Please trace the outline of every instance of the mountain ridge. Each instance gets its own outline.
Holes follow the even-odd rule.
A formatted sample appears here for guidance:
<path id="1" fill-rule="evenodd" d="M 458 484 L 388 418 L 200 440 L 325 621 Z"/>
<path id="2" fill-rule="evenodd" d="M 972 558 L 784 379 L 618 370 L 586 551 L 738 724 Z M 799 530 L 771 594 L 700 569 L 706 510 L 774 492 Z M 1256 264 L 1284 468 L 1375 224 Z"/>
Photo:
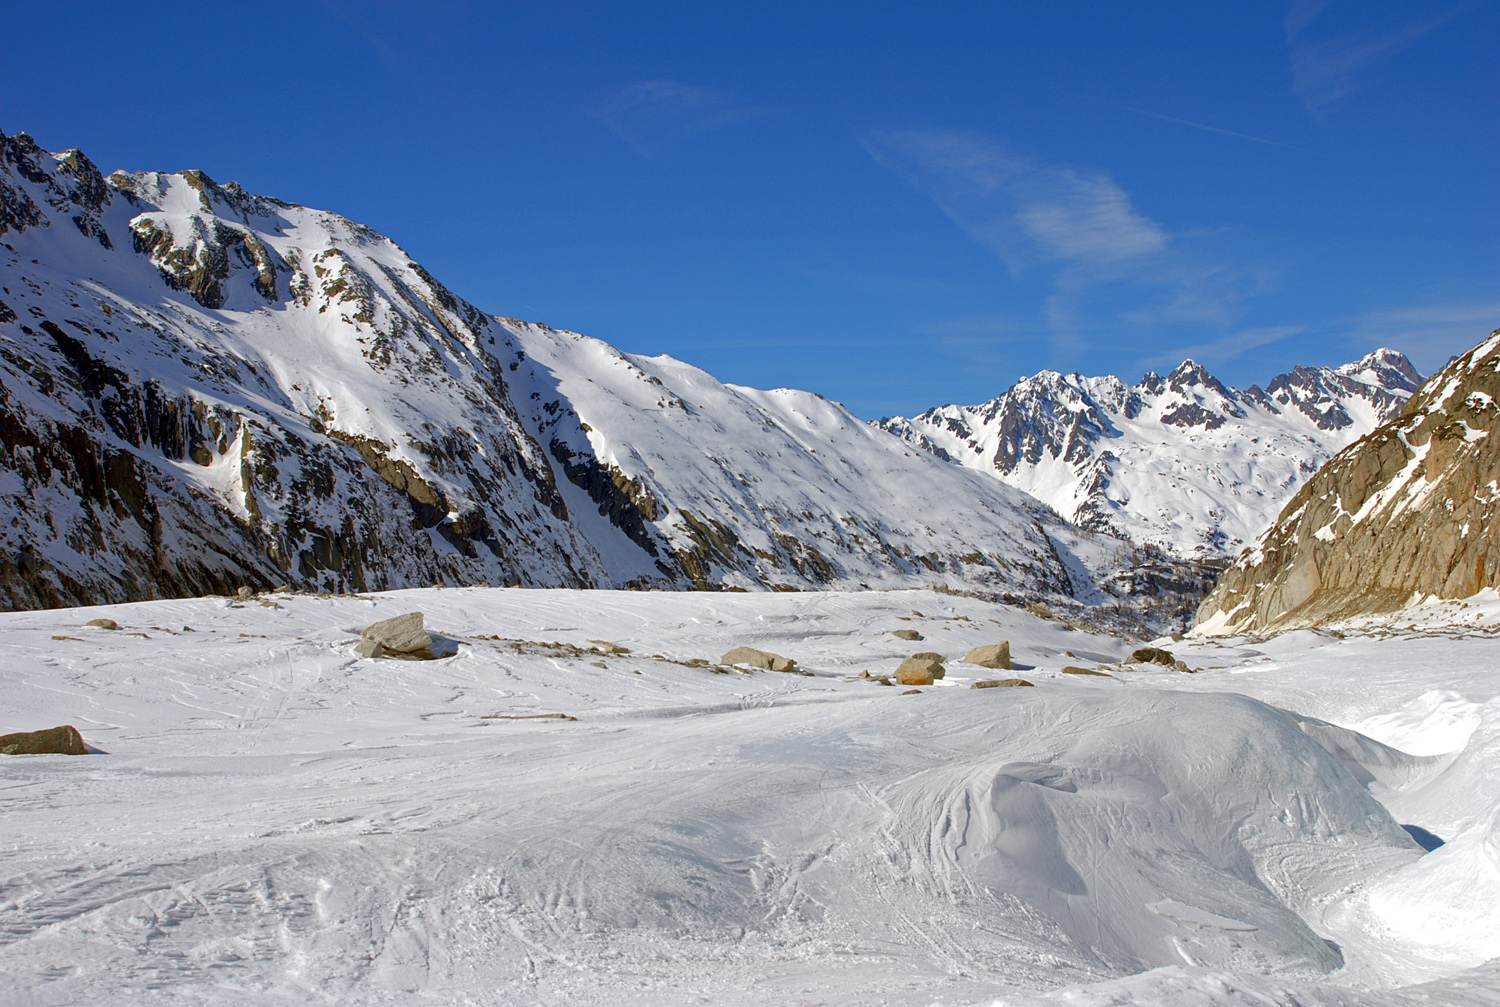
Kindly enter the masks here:
<path id="1" fill-rule="evenodd" d="M 1227 386 L 1190 358 L 1166 376 L 1148 371 L 1135 386 L 1113 375 L 1094 377 L 1046 370 L 1022 379 L 1001 395 L 977 406 L 942 405 L 911 418 L 887 416 L 875 424 L 946 461 L 981 471 L 1034 495 L 1081 528 L 1164 549 L 1182 558 L 1230 559 L 1271 520 L 1283 501 L 1333 453 L 1395 412 L 1420 383 L 1420 375 L 1400 352 L 1382 348 L 1342 367 L 1301 367 L 1241 392 Z"/>
<path id="2" fill-rule="evenodd" d="M 931 582 L 1038 597 L 1068 597 L 1076 589 L 1043 524 L 1057 518 L 1026 495 L 913 451 L 814 393 L 738 390 L 671 358 L 633 357 L 594 339 L 488 315 L 454 295 L 394 243 L 350 219 L 217 183 L 202 171 L 101 174 L 79 150 L 50 155 L 25 134 L 0 140 L 0 603 L 18 608 L 210 593 L 283 584 L 328 592 L 479 582 L 538 586 L 733 589 L 914 586 Z M 933 495 L 959 504 L 950 514 L 930 514 Z"/>

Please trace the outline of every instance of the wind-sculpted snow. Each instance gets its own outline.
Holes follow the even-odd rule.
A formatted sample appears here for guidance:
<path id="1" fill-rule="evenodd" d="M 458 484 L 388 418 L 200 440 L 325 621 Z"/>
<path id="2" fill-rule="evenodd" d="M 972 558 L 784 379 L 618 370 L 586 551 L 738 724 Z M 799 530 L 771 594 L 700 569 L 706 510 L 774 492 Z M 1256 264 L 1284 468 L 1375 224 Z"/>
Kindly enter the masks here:
<path id="1" fill-rule="evenodd" d="M 1183 558 L 1232 558 L 1266 526 L 1284 501 L 1332 454 L 1392 415 L 1422 380 L 1402 354 L 1383 349 L 1337 369 L 1301 367 L 1242 393 L 1226 386 L 1190 359 L 1165 378 L 1150 372 L 1134 387 L 1112 376 L 1094 378 L 1048 371 L 1023 379 L 1000 397 L 978 406 L 942 406 L 912 418 L 885 418 L 879 425 L 943 459 L 985 472 L 1032 494 L 1083 528 L 1166 549 Z"/>
<path id="2" fill-rule="evenodd" d="M 0 757 L 11 786 L 0 835 L 0 979 L 15 1003 L 223 1002 L 688 1004 L 1047 1003 L 1406 1004 L 1423 994 L 1389 987 L 1434 980 L 1429 1002 L 1458 1003 L 1500 986 L 1482 974 L 1442 983 L 1500 953 L 1500 933 L 1479 905 L 1497 894 L 1483 872 L 1495 805 L 1494 678 L 1488 674 L 1495 610 L 1476 639 L 1298 635 L 1264 643 L 1166 643 L 1197 672 L 1115 664 L 1129 647 L 1009 608 L 932 592 L 681 594 L 461 589 L 342 598 L 278 595 L 246 602 L 187 600 L 4 615 L 0 697 L 14 731 L 72 722 L 102 755 Z M 414 609 L 460 653 L 442 662 L 362 661 L 354 652 L 361 626 Z M 916 647 L 948 655 L 948 678 L 914 696 L 852 675 L 888 671 Z M 972 646 L 1004 637 L 1031 689 L 968 689 L 994 672 L 956 661 Z M 805 675 L 716 670 L 713 657 L 738 644 L 792 655 Z M 1461 750 L 1415 757 L 1342 725 L 1363 725 L 1391 743 L 1446 737 Z M 1466 736 L 1444 735 L 1456 708 L 1426 695 L 1463 693 L 1481 726 Z M 1425 855 L 1406 825 L 1426 825 L 1449 844 Z M 120 624 L 114 632 L 81 625 L 101 613 Z M 922 642 L 896 640 L 892 627 L 918 629 Z M 1062 674 L 1082 662 L 1110 676 Z"/>
<path id="3" fill-rule="evenodd" d="M 80 151 L 49 155 L 23 134 L 0 140 L 0 517 L 0 605 L 21 607 L 211 593 L 284 584 L 331 590 L 468 583 L 686 588 L 806 588 L 943 582 L 1036 596 L 1070 594 L 1075 588 L 1039 521 L 1057 519 L 1027 497 L 909 449 L 811 394 L 731 389 L 674 360 L 630 358 L 597 341 L 485 315 L 451 293 L 391 241 L 343 217 L 251 194 L 197 171 L 101 175 Z"/>
<path id="4" fill-rule="evenodd" d="M 1499 330 L 1476 348 L 1452 362 L 1411 397 L 1397 416 L 1336 456 L 1288 502 L 1275 523 L 1226 573 L 1199 611 L 1196 628 L 1205 633 L 1257 632 L 1306 625 L 1367 613 L 1392 611 L 1427 598 L 1462 599 L 1500 583 L 1500 541 L 1496 509 L 1500 496 L 1500 444 L 1493 436 L 1500 386 L 1500 338 Z"/>

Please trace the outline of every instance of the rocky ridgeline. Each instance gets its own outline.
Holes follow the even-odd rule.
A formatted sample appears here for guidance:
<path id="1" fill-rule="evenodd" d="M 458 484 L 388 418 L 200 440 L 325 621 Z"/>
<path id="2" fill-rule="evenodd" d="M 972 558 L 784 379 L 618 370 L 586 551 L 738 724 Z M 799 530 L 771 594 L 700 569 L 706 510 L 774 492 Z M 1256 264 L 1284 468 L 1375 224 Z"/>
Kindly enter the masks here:
<path id="1" fill-rule="evenodd" d="M 1500 497 L 1500 441 L 1494 434 L 1500 390 L 1500 336 L 1500 331 L 1427 381 L 1394 418 L 1337 455 L 1296 493 L 1267 532 L 1224 575 L 1198 612 L 1195 631 L 1212 634 L 1263 632 L 1299 627 L 1354 615 L 1394 611 L 1425 597 L 1455 599 L 1500 584 L 1500 544 L 1495 519 Z"/>
<path id="2" fill-rule="evenodd" d="M 1149 371 L 1135 386 L 1113 376 L 1095 377 L 1046 371 L 1023 379 L 999 397 L 977 406 L 944 405 L 911 418 L 886 418 L 878 425 L 940 458 L 988 473 L 1039 498 L 1080 527 L 1168 551 L 1180 559 L 1230 559 L 1266 525 L 1284 500 L 1334 452 L 1392 415 L 1421 382 L 1420 376 L 1401 353 L 1383 349 L 1342 367 L 1301 367 L 1244 391 L 1231 389 L 1190 359 L 1164 377 Z"/>
<path id="3" fill-rule="evenodd" d="M 102 174 L 79 150 L 50 155 L 24 134 L 0 139 L 0 608 L 58 606 L 290 587 L 334 592 L 443 584 L 724 589 L 914 586 L 937 582 L 1031 596 L 1066 596 L 1075 589 L 1041 522 L 1056 518 L 1024 495 L 917 453 L 812 393 L 734 389 L 671 359 L 632 357 L 596 340 L 485 314 L 455 296 L 391 241 L 341 216 L 257 195 L 197 171 Z"/>

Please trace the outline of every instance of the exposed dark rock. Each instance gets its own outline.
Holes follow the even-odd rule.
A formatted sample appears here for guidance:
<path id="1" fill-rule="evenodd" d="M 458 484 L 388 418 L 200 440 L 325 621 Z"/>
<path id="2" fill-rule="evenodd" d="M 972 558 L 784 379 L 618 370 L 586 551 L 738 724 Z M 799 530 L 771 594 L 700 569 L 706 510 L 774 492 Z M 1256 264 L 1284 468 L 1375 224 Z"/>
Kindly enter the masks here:
<path id="1" fill-rule="evenodd" d="M 90 754 L 78 731 L 70 724 L 49 729 L 32 732 L 19 732 L 0 736 L 0 755 L 32 755 L 43 754 L 83 755 Z"/>
<path id="2" fill-rule="evenodd" d="M 975 682 L 970 685 L 971 689 L 1005 688 L 1012 687 L 1031 687 L 1035 684 L 1019 678 L 988 680 Z"/>

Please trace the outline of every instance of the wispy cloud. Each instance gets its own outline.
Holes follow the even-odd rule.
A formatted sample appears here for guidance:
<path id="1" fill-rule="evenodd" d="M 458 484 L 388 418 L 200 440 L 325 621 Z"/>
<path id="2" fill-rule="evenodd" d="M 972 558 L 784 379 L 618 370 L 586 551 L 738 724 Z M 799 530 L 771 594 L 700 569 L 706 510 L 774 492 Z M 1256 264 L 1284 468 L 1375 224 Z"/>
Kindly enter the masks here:
<path id="1" fill-rule="evenodd" d="M 966 134 L 932 131 L 874 133 L 863 141 L 871 156 L 931 197 L 949 217 L 1017 270 L 1037 259 L 1063 260 L 1093 267 L 1110 267 L 1162 251 L 1169 241 L 1162 228 L 1134 208 L 1126 192 L 1104 173 L 1050 164 L 1007 153 L 992 143 Z"/>
<path id="2" fill-rule="evenodd" d="M 1314 114 L 1319 115 L 1343 98 L 1365 85 L 1371 68 L 1412 45 L 1428 33 L 1448 22 L 1466 9 L 1466 5 L 1454 7 L 1437 16 L 1420 22 L 1394 27 L 1369 27 L 1315 42 L 1307 38 L 1307 30 L 1315 18 L 1330 5 L 1329 0 L 1294 0 L 1287 15 L 1286 24 L 1294 89 Z"/>
<path id="3" fill-rule="evenodd" d="M 1245 329 L 1211 341 L 1177 348 L 1137 361 L 1136 366 L 1145 368 L 1174 367 L 1187 358 L 1211 366 L 1216 366 L 1252 350 L 1279 342 L 1306 331 L 1304 326 L 1274 326 Z"/>
<path id="4" fill-rule="evenodd" d="M 1124 330 L 1154 338 L 1163 326 L 1190 324 L 1199 330 L 1221 331 L 1231 325 L 1248 282 L 1244 274 L 1199 257 L 1185 246 L 1184 235 L 1174 235 L 1135 206 L 1127 191 L 1106 173 L 1093 168 L 1055 164 L 1009 152 L 991 140 L 966 134 L 934 130 L 870 134 L 863 142 L 872 157 L 926 195 L 973 239 L 1000 257 L 1019 281 L 1043 278 L 1048 287 L 1035 328 L 1049 336 L 1058 366 L 1066 366 L 1106 331 L 1118 340 Z"/>
<path id="5" fill-rule="evenodd" d="M 1500 300 L 1476 300 L 1425 304 L 1370 312 L 1355 318 L 1349 325 L 1349 340 L 1363 351 L 1381 346 L 1388 346 L 1406 353 L 1422 373 L 1434 373 L 1452 356 L 1466 352 L 1500 326 Z"/>
<path id="6" fill-rule="evenodd" d="M 1291 0 L 1284 21 L 1287 38 L 1291 40 L 1299 36 L 1320 13 L 1332 4 L 1335 0 Z"/>
<path id="7" fill-rule="evenodd" d="M 592 113 L 641 156 L 650 156 L 669 143 L 695 135 L 717 130 L 769 114 L 768 109 L 736 104 L 718 90 L 671 80 L 649 80 L 634 83 L 621 88 L 606 97 Z"/>
<path id="8" fill-rule="evenodd" d="M 1280 147 L 1306 153 L 1314 153 L 1302 147 L 1276 140 L 1252 135 L 1176 117 L 1153 111 L 1128 106 L 1124 106 L 1127 111 L 1159 119 L 1195 129 L 1266 145 Z"/>

